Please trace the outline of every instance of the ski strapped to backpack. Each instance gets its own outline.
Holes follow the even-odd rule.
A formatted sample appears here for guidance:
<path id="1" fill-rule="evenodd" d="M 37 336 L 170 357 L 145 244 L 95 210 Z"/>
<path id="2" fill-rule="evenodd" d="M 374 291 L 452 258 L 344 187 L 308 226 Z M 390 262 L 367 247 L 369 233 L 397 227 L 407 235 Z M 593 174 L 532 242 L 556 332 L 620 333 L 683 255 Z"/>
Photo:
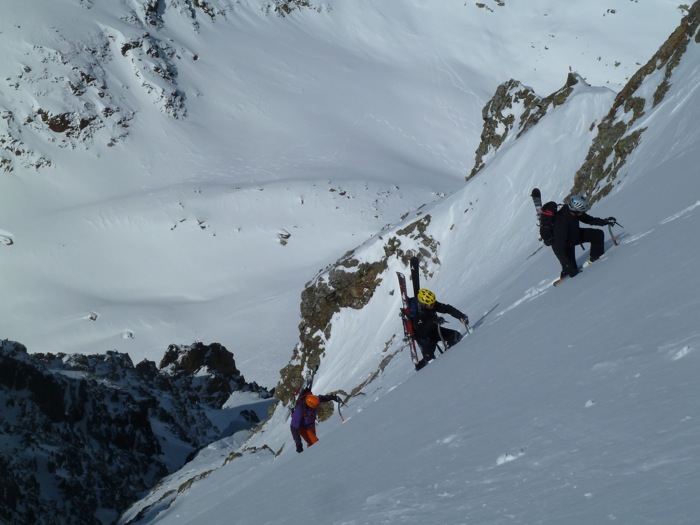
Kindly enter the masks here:
<path id="1" fill-rule="evenodd" d="M 415 256 L 410 259 L 410 270 L 412 285 L 413 287 L 414 297 L 418 296 L 418 292 L 420 289 L 420 277 L 419 258 Z"/>
<path id="2" fill-rule="evenodd" d="M 554 234 L 554 217 L 558 209 L 558 204 L 552 200 L 542 205 L 541 194 L 539 188 L 534 188 L 531 194 L 537 215 L 540 240 L 547 246 L 551 246 Z"/>
<path id="3" fill-rule="evenodd" d="M 411 320 L 409 300 L 406 284 L 406 280 L 404 274 L 397 271 L 397 276 L 399 283 L 400 292 L 402 301 L 402 306 L 400 310 L 400 318 L 401 316 L 404 332 L 404 341 L 409 345 L 411 358 L 415 366 L 419 362 L 416 343 L 414 336 L 413 327 Z"/>

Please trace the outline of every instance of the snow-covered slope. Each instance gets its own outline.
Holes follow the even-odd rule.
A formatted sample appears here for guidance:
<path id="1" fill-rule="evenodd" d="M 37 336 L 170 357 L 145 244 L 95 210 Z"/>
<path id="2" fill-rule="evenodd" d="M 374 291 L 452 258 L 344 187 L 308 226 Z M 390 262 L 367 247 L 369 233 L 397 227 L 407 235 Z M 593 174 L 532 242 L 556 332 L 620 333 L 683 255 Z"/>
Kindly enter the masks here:
<path id="1" fill-rule="evenodd" d="M 18 2 L 5 7 L 0 22 L 1 134 L 0 233 L 15 241 L 10 248 L 0 245 L 0 283 L 5 294 L 0 309 L 1 336 L 23 342 L 31 352 L 128 351 L 134 360 L 158 360 L 168 344 L 218 341 L 234 352 L 247 378 L 272 387 L 296 340 L 300 291 L 316 272 L 409 211 L 460 188 L 472 165 L 481 127 L 481 109 L 499 83 L 514 77 L 545 95 L 561 86 L 572 69 L 591 84 L 619 88 L 677 23 L 682 13 L 670 0 L 561 2 L 546 0 L 523 3 L 405 2 L 399 7 L 371 0 L 322 2 L 279 18 L 266 0 L 101 3 L 36 0 L 30 9 Z M 283 247 L 278 235 L 292 234 Z"/>
<path id="2" fill-rule="evenodd" d="M 692 238 L 697 230 L 698 60 L 696 44 L 676 70 L 666 98 L 636 123 L 647 128 L 610 194 L 593 208 L 593 215 L 615 215 L 627 229 L 608 257 L 556 291 L 547 285 L 559 271 L 552 254 L 538 244 L 529 192 L 537 184 L 548 199 L 566 195 L 615 93 L 677 24 L 681 11 L 669 1 L 619 1 L 447 3 L 441 10 L 426 2 L 408 2 L 400 11 L 377 1 L 331 2 L 278 19 L 264 9 L 266 2 L 212 2 L 214 18 L 182 0 L 153 11 L 149 1 L 106 7 L 88 2 L 47 12 L 54 23 L 41 25 L 17 4 L 1 23 L 7 83 L 0 92 L 13 113 L 2 120 L 23 151 L 1 182 L 0 231 L 16 242 L 1 248 L 2 335 L 26 343 L 30 350 L 94 352 L 113 348 L 157 360 L 168 343 L 204 339 L 226 343 L 247 379 L 273 384 L 297 339 L 299 295 L 304 284 L 348 250 L 364 261 L 383 253 L 384 239 L 420 217 L 430 216 L 429 234 L 439 243 L 437 262 L 426 262 L 425 284 L 469 315 L 477 331 L 418 375 L 401 347 L 394 270 L 406 270 L 394 255 L 367 307 L 337 314 L 316 383 L 317 391 L 352 390 L 389 361 L 377 377 L 349 399 L 343 425 L 336 414 L 320 426 L 321 443 L 298 456 L 292 451 L 282 409 L 240 451 L 231 439 L 214 443 L 123 516 L 130 523 L 520 523 L 691 523 L 700 511 L 694 495 L 698 480 L 698 307 Z M 562 86 L 570 67 L 588 81 L 519 139 L 505 144 L 465 186 L 481 128 L 481 109 L 500 83 L 512 77 L 546 95 Z M 39 125 L 40 109 L 56 114 L 98 101 L 100 90 L 128 118 L 77 141 Z M 89 34 L 104 73 L 79 101 L 54 98 L 52 86 L 70 80 L 83 33 Z M 27 40 L 17 39 L 18 28 L 30 26 Z M 159 66 L 169 79 L 152 77 Z"/>
<path id="3" fill-rule="evenodd" d="M 592 215 L 617 217 L 625 227 L 615 248 L 608 239 L 606 257 L 560 287 L 550 287 L 559 269 L 550 249 L 538 250 L 529 190 L 541 181 L 547 199 L 564 196 L 593 138 L 589 123 L 605 115 L 614 97 L 604 91 L 581 85 L 567 104 L 552 111 L 539 124 L 505 149 L 461 191 L 421 212 L 432 217 L 428 231 L 440 241 L 440 267 L 427 283 L 440 298 L 468 312 L 477 331 L 416 375 L 404 349 L 360 394 L 349 398 L 343 424 L 336 415 L 319 426 L 320 443 L 298 455 L 283 443 L 290 441 L 282 410 L 276 413 L 241 458 L 228 463 L 226 451 L 208 449 L 189 466 L 208 475 L 176 497 L 172 490 L 194 476 L 179 472 L 123 518 L 128 523 L 205 523 L 278 524 L 308 521 L 335 524 L 426 523 L 695 523 L 700 512 L 698 500 L 700 437 L 697 409 L 700 338 L 695 239 L 700 222 L 700 189 L 697 178 L 700 63 L 696 16 L 686 52 L 668 78 L 670 87 L 662 102 L 654 105 L 653 94 L 665 75 L 651 73 L 634 95 L 644 99 L 645 114 L 635 124 L 645 129 L 639 146 L 628 156 L 611 193 L 593 206 Z M 392 276 L 392 266 L 365 309 L 339 314 L 318 374 L 317 392 L 348 388 L 380 361 L 389 334 L 399 330 L 397 317 L 383 314 L 399 307 Z M 375 238 L 354 252 L 371 259 L 383 241 Z M 388 353 L 401 346 L 394 340 Z"/>

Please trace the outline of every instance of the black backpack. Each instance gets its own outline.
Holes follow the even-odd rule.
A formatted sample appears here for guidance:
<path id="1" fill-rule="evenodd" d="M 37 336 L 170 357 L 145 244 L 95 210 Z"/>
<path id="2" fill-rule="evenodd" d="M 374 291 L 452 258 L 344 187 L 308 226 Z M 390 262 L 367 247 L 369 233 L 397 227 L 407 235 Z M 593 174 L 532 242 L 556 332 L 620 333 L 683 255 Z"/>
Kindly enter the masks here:
<path id="1" fill-rule="evenodd" d="M 539 214 L 539 232 L 542 242 L 547 246 L 551 246 L 554 235 L 554 220 L 558 207 L 557 203 L 553 201 L 550 201 L 542 205 L 542 208 Z"/>

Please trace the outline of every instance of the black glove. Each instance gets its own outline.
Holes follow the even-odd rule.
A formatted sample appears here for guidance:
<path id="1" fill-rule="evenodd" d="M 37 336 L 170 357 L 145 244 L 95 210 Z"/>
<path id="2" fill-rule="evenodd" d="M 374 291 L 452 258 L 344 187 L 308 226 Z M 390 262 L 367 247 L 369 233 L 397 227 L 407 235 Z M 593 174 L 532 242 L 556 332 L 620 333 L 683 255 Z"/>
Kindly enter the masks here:
<path id="1" fill-rule="evenodd" d="M 608 225 L 612 226 L 616 224 L 617 222 L 616 218 L 614 217 L 609 217 L 605 219 L 604 219 Z"/>
<path id="2" fill-rule="evenodd" d="M 444 317 L 438 316 L 435 321 L 438 325 L 441 325 L 445 323 L 446 321 Z"/>
<path id="3" fill-rule="evenodd" d="M 340 397 L 338 395 L 334 395 L 333 400 L 334 401 L 338 403 L 341 403 L 342 402 Z"/>
<path id="4" fill-rule="evenodd" d="M 460 324 L 461 323 L 466 326 L 469 324 L 469 320 L 467 316 L 465 316 L 459 319 Z"/>
<path id="5" fill-rule="evenodd" d="M 301 442 L 300 442 L 296 444 L 296 452 L 298 453 L 302 453 L 303 451 L 303 446 Z"/>

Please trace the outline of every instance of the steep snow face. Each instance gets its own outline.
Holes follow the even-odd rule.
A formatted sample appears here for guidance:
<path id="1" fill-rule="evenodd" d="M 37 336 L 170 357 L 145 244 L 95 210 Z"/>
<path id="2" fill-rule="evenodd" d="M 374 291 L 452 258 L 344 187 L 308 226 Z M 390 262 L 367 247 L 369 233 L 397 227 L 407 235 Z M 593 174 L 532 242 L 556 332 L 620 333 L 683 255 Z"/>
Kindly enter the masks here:
<path id="1" fill-rule="evenodd" d="M 335 316 L 315 388 L 351 391 L 386 363 L 382 373 L 352 396 L 344 425 L 336 415 L 320 426 L 321 442 L 299 456 L 290 449 L 286 414 L 280 409 L 244 448 L 230 437 L 201 450 L 196 459 L 132 509 L 122 519 L 134 523 L 689 522 L 697 514 L 697 298 L 693 246 L 684 242 L 697 232 L 697 55 L 679 66 L 666 103 L 638 122 L 648 128 L 638 150 L 628 159 L 622 185 L 594 207 L 594 215 L 615 215 L 627 228 L 606 259 L 555 291 L 549 285 L 559 268 L 550 252 L 539 247 L 529 193 L 534 184 L 558 200 L 569 188 L 627 67 L 589 52 L 599 41 L 636 42 L 622 63 L 643 62 L 677 22 L 677 7 L 667 2 L 623 2 L 614 10 L 603 2 L 454 3 L 441 10 L 409 2 L 398 14 L 383 2 L 335 2 L 282 19 L 265 15 L 263 2 L 214 2 L 215 17 L 183 0 L 153 13 L 152 2 L 111 5 L 73 4 L 54 16 L 57 25 L 31 25 L 45 49 L 82 49 L 65 43 L 80 40 L 75 33 L 103 28 L 112 37 L 87 48 L 96 50 L 110 92 L 101 97 L 87 79 L 84 96 L 116 102 L 129 120 L 87 135 L 79 118 L 76 129 L 65 109 L 92 111 L 72 98 L 53 97 L 52 86 L 69 82 L 77 87 L 68 64 L 46 60 L 49 50 L 24 73 L 42 85 L 37 91 L 24 90 L 16 54 L 2 55 L 3 66 L 9 64 L 7 95 L 19 120 L 4 112 L 2 122 L 32 151 L 1 182 L 0 233 L 15 243 L 0 245 L 3 335 L 29 344 L 31 351 L 96 351 L 113 347 L 133 354 L 133 361 L 160 354 L 169 342 L 211 339 L 228 344 L 249 379 L 272 385 L 298 336 L 298 302 L 303 285 L 350 248 L 363 260 L 377 259 L 384 252 L 379 236 L 391 235 L 419 217 L 430 216 L 430 235 L 440 243 L 437 261 L 426 262 L 425 286 L 468 313 L 476 329 L 461 345 L 416 375 L 400 341 L 394 271 L 406 270 L 395 257 L 367 307 Z M 572 66 L 590 85 L 583 85 L 518 139 L 502 146 L 464 187 L 481 127 L 481 110 L 498 84 L 512 77 L 534 87 L 542 97 L 559 87 Z M 59 68 L 46 76 L 30 74 L 45 65 Z M 3 38 L 18 32 L 1 20 Z M 33 45 L 15 38 L 25 55 Z M 650 40 L 643 25 L 660 32 Z"/>
<path id="2" fill-rule="evenodd" d="M 689 10 L 679 26 L 668 38 L 646 64 L 637 71 L 617 96 L 611 110 L 598 127 L 598 134 L 585 162 L 577 172 L 575 178 L 575 191 L 591 194 L 595 200 L 605 195 L 626 176 L 626 164 L 627 158 L 644 138 L 649 113 L 654 114 L 661 103 L 668 111 L 668 103 L 676 104 L 679 97 L 684 98 L 688 96 L 688 88 L 683 89 L 680 93 L 667 99 L 670 86 L 679 79 L 693 76 L 693 72 L 686 69 L 692 59 L 681 60 L 687 54 L 692 55 L 696 52 L 695 45 L 700 39 L 698 31 L 700 27 L 700 5 L 696 2 Z M 686 66 L 676 75 L 676 69 L 682 61 Z M 677 137 L 682 145 L 688 142 L 682 137 Z"/>
<path id="3" fill-rule="evenodd" d="M 544 96 L 561 86 L 571 68 L 592 84 L 618 88 L 676 24 L 681 13 L 670 0 L 563 2 L 544 0 L 532 2 L 442 2 L 439 8 L 424 2 L 404 2 L 400 8 L 372 0 L 322 2 L 282 18 L 272 15 L 265 0 L 101 3 L 36 0 L 28 10 L 20 2 L 6 6 L 0 24 L 1 117 L 0 122 L 0 234 L 15 242 L 2 248 L 0 280 L 5 295 L 0 308 L 2 335 L 26 344 L 30 352 L 129 352 L 135 361 L 159 359 L 168 344 L 218 341 L 234 352 L 248 379 L 273 386 L 298 337 L 299 297 L 305 283 L 324 267 L 409 212 L 460 188 L 472 165 L 482 125 L 481 110 L 501 82 L 514 77 Z"/>
<path id="4" fill-rule="evenodd" d="M 498 152 L 484 170 L 461 191 L 420 211 L 431 216 L 429 230 L 440 242 L 440 267 L 425 282 L 440 298 L 468 312 L 476 331 L 418 374 L 413 371 L 406 351 L 394 339 L 387 353 L 400 352 L 374 381 L 347 402 L 344 424 L 335 416 L 319 426 L 320 442 L 298 456 L 290 446 L 286 418 L 279 410 L 249 445 L 252 451 L 231 464 L 211 453 L 203 454 L 189 466 L 209 475 L 178 498 L 168 491 L 187 476 L 181 472 L 124 516 L 124 523 L 226 523 L 232 517 L 244 524 L 308 521 L 338 524 L 412 523 L 694 523 L 700 507 L 695 495 L 700 478 L 700 425 L 695 414 L 700 366 L 696 264 L 698 247 L 692 240 L 700 226 L 698 169 L 700 134 L 695 123 L 700 115 L 700 39 L 696 34 L 673 73 L 665 99 L 637 121 L 646 128 L 642 141 L 628 158 L 618 184 L 590 212 L 597 216 L 616 216 L 623 225 L 616 248 L 606 234 L 606 256 L 557 289 L 550 284 L 560 270 L 550 250 L 539 248 L 529 190 L 537 183 L 547 199 L 565 195 L 595 133 L 589 124 L 609 112 L 613 93 L 586 87 L 543 117 L 537 125 Z M 398 309 L 392 270 L 406 270 L 397 263 L 389 268 L 368 307 L 339 314 L 317 377 L 316 391 L 323 392 L 353 384 L 353 377 L 374 371 L 390 334 L 390 316 L 377 314 Z M 354 252 L 370 260 L 381 253 L 376 238 Z M 651 76 L 637 94 L 652 97 L 659 79 Z M 273 451 L 260 453 L 262 443 L 272 444 Z M 394 335 L 400 331 L 398 317 L 393 317 Z M 587 255 L 577 249 L 581 263 Z"/>
<path id="5" fill-rule="evenodd" d="M 513 259 L 525 260 L 534 251 L 533 236 L 513 234 L 514 225 L 532 224 L 533 209 L 528 191 L 535 185 L 541 185 L 546 195 L 565 195 L 571 183 L 569 166 L 583 162 L 595 134 L 590 125 L 606 115 L 615 94 L 604 88 L 594 88 L 579 82 L 574 88 L 567 103 L 552 109 L 546 117 L 548 126 L 536 126 L 527 132 L 528 141 L 511 140 L 504 143 L 497 156 L 488 162 L 493 166 L 489 172 L 469 181 L 467 188 L 433 205 L 424 207 L 391 230 L 385 231 L 363 244 L 348 257 L 354 261 L 370 265 L 384 260 L 387 270 L 376 278 L 377 285 L 370 303 L 361 309 L 342 308 L 328 324 L 313 335 L 324 341 L 319 388 L 334 387 L 348 393 L 367 380 L 396 349 L 397 319 L 386 312 L 398 312 L 399 300 L 396 290 L 395 271 L 405 271 L 406 253 L 430 253 L 422 262 L 425 283 L 441 297 L 455 287 L 467 286 L 472 294 L 490 293 L 495 283 L 511 278 Z M 313 360 L 309 343 L 300 350 L 299 363 L 303 365 Z M 445 259 L 454 253 L 460 253 L 462 258 L 456 268 L 450 268 Z M 345 270 L 345 260 L 320 278 L 332 283 L 332 272 Z M 333 297 L 333 302 L 346 301 L 335 296 L 349 291 L 321 291 Z M 373 297 L 392 297 L 390 305 Z M 548 147 L 552 140 L 557 140 L 557 148 Z M 451 277 L 443 278 L 447 271 L 454 272 Z M 412 227 L 418 220 L 423 229 Z M 438 275 L 440 279 L 433 283 L 430 278 Z M 325 384 L 326 378 L 334 378 L 330 384 Z M 561 129 L 567 129 L 566 136 L 561 136 Z"/>

